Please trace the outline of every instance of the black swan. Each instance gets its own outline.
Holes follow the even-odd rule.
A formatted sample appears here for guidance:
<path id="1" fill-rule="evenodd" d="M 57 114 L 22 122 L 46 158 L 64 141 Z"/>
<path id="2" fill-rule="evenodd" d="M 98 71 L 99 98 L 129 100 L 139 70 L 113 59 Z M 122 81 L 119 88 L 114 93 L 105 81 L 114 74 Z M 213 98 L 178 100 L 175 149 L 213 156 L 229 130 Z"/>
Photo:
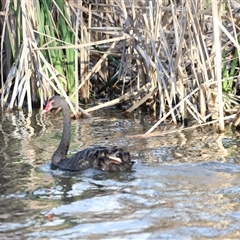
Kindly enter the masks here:
<path id="1" fill-rule="evenodd" d="M 46 106 L 43 111 L 43 114 L 48 112 L 52 109 L 56 109 L 60 107 L 62 109 L 63 117 L 63 128 L 62 137 L 59 145 L 57 149 L 52 156 L 51 167 L 52 170 L 58 169 L 68 171 L 77 171 L 84 170 L 88 168 L 95 168 L 100 169 L 106 171 L 119 171 L 130 170 L 134 162 L 130 158 L 130 153 L 122 148 L 116 147 L 111 148 L 98 146 L 88 148 L 84 150 L 78 152 L 70 158 L 66 157 L 69 146 L 71 137 L 71 125 L 70 112 L 69 107 L 66 101 L 60 96 L 52 96 L 48 101 Z"/>

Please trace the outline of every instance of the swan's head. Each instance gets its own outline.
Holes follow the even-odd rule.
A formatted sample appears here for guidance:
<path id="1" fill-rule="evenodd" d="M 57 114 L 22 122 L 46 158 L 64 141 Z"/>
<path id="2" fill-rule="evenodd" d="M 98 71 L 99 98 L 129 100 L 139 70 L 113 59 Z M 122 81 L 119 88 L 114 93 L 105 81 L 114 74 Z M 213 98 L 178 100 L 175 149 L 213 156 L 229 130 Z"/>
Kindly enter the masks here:
<path id="1" fill-rule="evenodd" d="M 48 112 L 53 109 L 59 108 L 61 106 L 61 102 L 65 100 L 60 96 L 54 96 L 50 98 L 47 103 L 45 108 L 43 110 L 42 114 L 44 114 Z"/>

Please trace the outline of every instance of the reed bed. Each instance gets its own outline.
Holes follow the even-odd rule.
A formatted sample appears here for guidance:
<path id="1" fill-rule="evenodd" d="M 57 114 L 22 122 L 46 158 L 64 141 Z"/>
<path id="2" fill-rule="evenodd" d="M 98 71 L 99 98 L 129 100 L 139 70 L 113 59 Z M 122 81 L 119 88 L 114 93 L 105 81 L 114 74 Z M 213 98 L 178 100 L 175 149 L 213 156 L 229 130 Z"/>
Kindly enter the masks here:
<path id="1" fill-rule="evenodd" d="M 146 133 L 150 134 L 162 121 L 172 121 L 175 125 L 179 121 L 184 122 L 188 119 L 194 120 L 197 124 L 204 124 L 211 119 L 217 119 L 220 130 L 224 130 L 224 117 L 234 113 L 235 106 L 239 104 L 239 81 L 240 19 L 240 4 L 236 1 L 200 1 L 194 0 L 190 1 L 156 0 L 149 1 L 141 0 L 115 0 L 69 1 L 57 0 L 17 1 L 2 1 L 1 10 L 1 105 L 6 107 L 10 112 L 16 105 L 20 110 L 26 102 L 30 113 L 34 104 L 40 102 L 41 109 L 48 97 L 56 93 L 62 95 L 68 102 L 74 115 L 77 116 L 79 111 L 89 116 L 92 111 L 102 108 L 119 104 L 127 104 L 124 114 L 130 114 L 135 110 L 143 107 L 150 109 L 159 119 L 155 125 Z M 79 102 L 88 103 L 100 98 L 108 98 L 107 102 L 83 109 L 79 107 Z"/>

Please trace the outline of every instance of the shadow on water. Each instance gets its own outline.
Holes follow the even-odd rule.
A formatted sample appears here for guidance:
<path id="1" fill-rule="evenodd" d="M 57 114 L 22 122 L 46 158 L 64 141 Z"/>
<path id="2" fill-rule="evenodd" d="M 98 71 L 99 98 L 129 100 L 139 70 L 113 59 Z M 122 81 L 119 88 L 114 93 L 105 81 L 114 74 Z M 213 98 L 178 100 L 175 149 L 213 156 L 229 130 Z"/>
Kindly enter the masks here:
<path id="1" fill-rule="evenodd" d="M 49 167 L 51 156 L 60 140 L 62 126 L 61 119 L 55 121 L 52 115 L 47 115 L 43 120 L 37 112 L 30 116 L 19 113 L 1 116 L 0 141 L 1 146 L 0 157 L 0 239 L 172 239 L 239 238 L 240 210 L 240 167 L 237 147 L 240 138 L 229 130 L 223 135 L 219 135 L 210 127 L 145 139 L 131 139 L 124 136 L 143 133 L 153 124 L 151 117 L 134 116 L 129 119 L 124 119 L 111 108 L 100 116 L 73 122 L 72 127 L 72 142 L 70 148 L 70 154 L 90 145 L 123 146 L 132 152 L 132 158 L 137 161 L 132 171 L 115 173 L 104 172 L 97 170 L 89 169 L 78 174 L 59 171 L 51 171 Z M 161 126 L 158 130 L 165 130 L 166 126 Z"/>

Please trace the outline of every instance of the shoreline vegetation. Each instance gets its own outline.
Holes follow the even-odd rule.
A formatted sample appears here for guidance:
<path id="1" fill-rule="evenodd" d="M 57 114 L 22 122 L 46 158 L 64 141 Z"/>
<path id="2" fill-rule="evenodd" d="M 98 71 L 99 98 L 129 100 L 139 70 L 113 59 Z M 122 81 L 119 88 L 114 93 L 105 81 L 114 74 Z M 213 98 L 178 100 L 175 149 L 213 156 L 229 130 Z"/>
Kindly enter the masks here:
<path id="1" fill-rule="evenodd" d="M 89 1 L 39 0 L 26 1 L 15 0 L 11 1 L 3 0 L 0 4 L 1 56 L 1 74 L 0 88 L 1 106 L 10 112 L 15 108 L 21 110 L 25 103 L 30 113 L 35 105 L 42 109 L 48 98 L 54 94 L 58 94 L 64 97 L 68 103 L 74 116 L 78 118 L 81 114 L 91 118 L 91 112 L 105 107 L 114 106 L 122 107 L 124 115 L 128 115 L 138 108 L 149 111 L 159 120 L 145 133 L 149 137 L 159 124 L 167 121 L 175 124 L 179 122 L 186 123 L 189 119 L 197 126 L 218 122 L 219 132 L 224 131 L 224 121 L 235 117 L 234 124 L 238 126 L 240 91 L 239 83 L 240 77 L 240 4 L 237 0 L 211 1 L 186 0 L 180 1 L 166 0 L 93 0 Z M 85 107 L 94 102 L 99 100 L 99 104 L 91 107 Z"/>

